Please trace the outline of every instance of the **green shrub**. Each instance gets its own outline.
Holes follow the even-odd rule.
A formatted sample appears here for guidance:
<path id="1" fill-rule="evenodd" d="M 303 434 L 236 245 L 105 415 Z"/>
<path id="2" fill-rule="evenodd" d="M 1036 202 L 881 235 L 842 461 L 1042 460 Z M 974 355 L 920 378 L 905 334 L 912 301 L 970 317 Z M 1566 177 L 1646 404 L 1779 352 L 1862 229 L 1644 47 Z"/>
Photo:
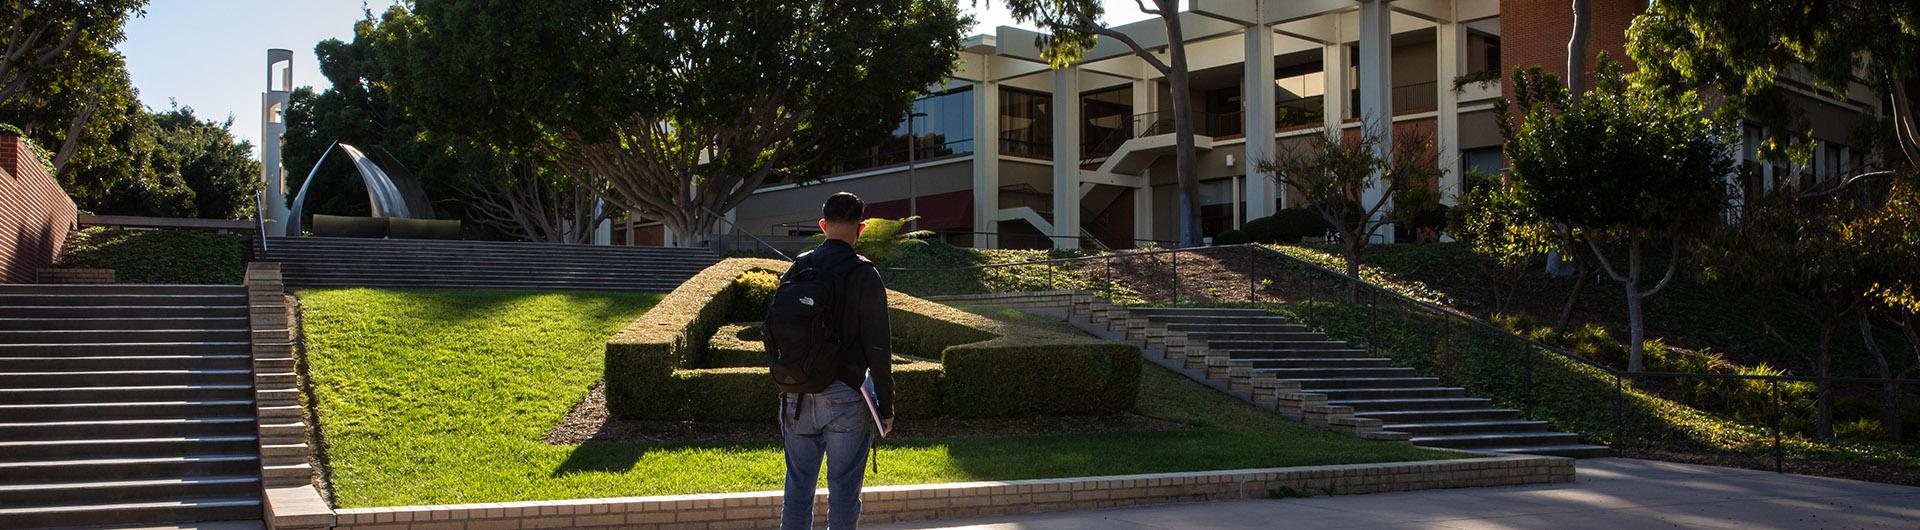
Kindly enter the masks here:
<path id="1" fill-rule="evenodd" d="M 102 268 L 115 270 L 115 282 L 134 284 L 242 284 L 248 242 L 243 236 L 195 230 L 120 230 L 96 227 L 82 230 L 66 248 L 57 266 L 72 268 Z"/>
<path id="2" fill-rule="evenodd" d="M 1251 242 L 1250 237 L 1244 232 L 1240 230 L 1227 230 L 1213 237 L 1212 244 L 1218 246 L 1242 244 Z"/>
<path id="3" fill-rule="evenodd" d="M 703 359 L 699 366 L 705 368 L 751 367 L 765 367 L 767 363 L 761 324 L 757 322 L 727 324 L 721 327 L 711 336 Z"/>
<path id="4" fill-rule="evenodd" d="M 984 416 L 1091 413 L 1132 410 L 1137 402 L 1140 354 L 1136 347 L 982 316 L 896 292 L 889 292 L 890 323 L 895 351 L 917 357 L 942 359 L 943 363 L 911 362 L 896 366 L 896 414 L 907 417 L 943 415 Z M 780 269 L 785 263 L 763 259 L 737 258 L 722 261 L 690 279 L 607 343 L 606 388 L 609 412 L 621 418 L 714 421 L 756 421 L 770 416 L 775 393 L 763 367 L 697 368 L 737 358 L 750 350 L 750 326 L 722 326 L 723 320 L 746 295 L 734 285 L 745 273 Z"/>
<path id="5" fill-rule="evenodd" d="M 1324 235 L 1332 228 L 1318 212 L 1304 207 L 1295 207 L 1280 210 L 1271 216 L 1251 220 L 1244 224 L 1242 229 L 1252 242 L 1298 244 L 1304 237 L 1315 237 Z"/>
<path id="6" fill-rule="evenodd" d="M 768 306 L 779 286 L 780 274 L 768 271 L 755 270 L 744 273 L 734 281 L 733 287 L 737 292 L 737 298 L 730 316 L 730 320 L 740 322 L 763 320 Z"/>
<path id="7" fill-rule="evenodd" d="M 1615 340 L 1605 328 L 1597 324 L 1587 323 L 1577 328 L 1567 334 L 1567 348 L 1577 354 L 1609 366 L 1623 367 L 1628 359 L 1628 352 L 1621 342 Z"/>

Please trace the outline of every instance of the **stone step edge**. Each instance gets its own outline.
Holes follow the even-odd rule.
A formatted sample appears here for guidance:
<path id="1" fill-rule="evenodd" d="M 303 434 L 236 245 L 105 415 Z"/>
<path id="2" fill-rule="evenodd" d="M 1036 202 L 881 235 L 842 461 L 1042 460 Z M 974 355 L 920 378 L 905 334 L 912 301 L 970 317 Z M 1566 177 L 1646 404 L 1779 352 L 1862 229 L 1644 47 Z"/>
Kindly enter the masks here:
<path id="1" fill-rule="evenodd" d="M 1452 488 L 1571 482 L 1575 471 L 1572 458 L 1525 455 L 1494 455 L 1461 451 L 1466 458 L 1408 462 L 1231 470 L 1006 481 L 992 481 L 867 487 L 862 493 L 862 522 L 874 524 L 1183 502 L 1271 498 L 1277 491 L 1311 495 L 1341 495 Z M 636 528 L 657 528 L 694 525 L 761 525 L 777 517 L 783 491 L 748 492 L 595 499 L 339 509 L 331 513 L 338 528 L 349 529 L 388 525 L 393 528 L 423 527 L 460 520 L 469 527 L 614 526 Z M 270 514 L 280 515 L 280 502 L 301 492 L 269 490 Z M 815 502 L 827 502 L 821 494 Z"/>

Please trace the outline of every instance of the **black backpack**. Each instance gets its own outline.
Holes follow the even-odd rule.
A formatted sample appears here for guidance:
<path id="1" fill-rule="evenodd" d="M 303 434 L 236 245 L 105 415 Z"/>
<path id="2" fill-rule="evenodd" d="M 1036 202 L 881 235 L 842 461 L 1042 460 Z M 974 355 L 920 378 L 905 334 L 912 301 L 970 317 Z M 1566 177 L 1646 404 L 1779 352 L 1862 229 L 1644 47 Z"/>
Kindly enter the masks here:
<path id="1" fill-rule="evenodd" d="M 842 294 L 848 273 L 867 262 L 859 257 L 850 257 L 830 267 L 821 267 L 810 262 L 793 265 L 802 268 L 785 275 L 769 305 L 764 324 L 764 339 L 771 375 L 779 391 L 784 393 L 807 394 L 823 391 L 841 375 L 845 363 L 841 353 L 845 349 L 839 321 Z"/>

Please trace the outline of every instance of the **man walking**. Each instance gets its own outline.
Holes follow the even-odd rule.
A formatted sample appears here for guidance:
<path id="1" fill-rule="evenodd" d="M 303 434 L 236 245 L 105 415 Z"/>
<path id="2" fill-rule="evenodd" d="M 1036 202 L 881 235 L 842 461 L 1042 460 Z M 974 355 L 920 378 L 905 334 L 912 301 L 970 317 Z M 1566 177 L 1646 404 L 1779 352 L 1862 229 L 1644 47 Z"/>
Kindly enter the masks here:
<path id="1" fill-rule="evenodd" d="M 803 383 L 814 370 L 815 359 L 800 359 L 804 367 L 782 366 L 780 356 L 792 357 L 793 343 L 813 342 L 827 335 L 819 363 L 834 363 L 820 370 L 831 375 L 821 391 L 782 393 L 780 417 L 785 447 L 786 471 L 782 530 L 806 530 L 812 527 L 815 490 L 824 455 L 827 465 L 829 527 L 834 530 L 851 530 L 857 526 L 864 472 L 878 417 L 881 431 L 891 431 L 893 421 L 890 335 L 885 287 L 875 266 L 854 252 L 854 244 L 864 226 L 864 202 L 854 194 L 842 192 L 829 197 L 823 205 L 820 226 L 828 239 L 815 249 L 798 257 L 782 279 L 782 287 L 769 314 L 769 352 L 777 352 L 772 373 L 784 389 L 819 387 Z M 788 332 L 785 339 L 775 336 L 773 322 L 783 305 L 821 307 L 825 322 L 821 333 Z M 812 281 L 825 296 L 808 296 L 806 287 L 789 287 Z M 863 382 L 872 380 L 872 410 L 862 392 Z M 786 329 L 805 329 L 789 324 Z"/>

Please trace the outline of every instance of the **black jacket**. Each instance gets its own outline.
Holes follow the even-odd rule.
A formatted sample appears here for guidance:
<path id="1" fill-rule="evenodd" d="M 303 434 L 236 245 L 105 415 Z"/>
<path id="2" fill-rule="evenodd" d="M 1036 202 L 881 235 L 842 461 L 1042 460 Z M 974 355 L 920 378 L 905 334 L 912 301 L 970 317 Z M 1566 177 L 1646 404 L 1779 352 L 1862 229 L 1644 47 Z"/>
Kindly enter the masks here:
<path id="1" fill-rule="evenodd" d="M 877 269 L 869 263 L 862 263 L 842 278 L 837 324 L 843 341 L 850 346 L 843 350 L 845 366 L 840 380 L 851 388 L 859 388 L 868 375 L 874 380 L 877 412 L 881 418 L 893 418 L 894 384 L 891 374 L 890 330 L 886 289 Z M 827 270 L 846 260 L 863 260 L 847 242 L 829 239 L 813 250 L 797 257 L 787 275 L 810 267 Z"/>

